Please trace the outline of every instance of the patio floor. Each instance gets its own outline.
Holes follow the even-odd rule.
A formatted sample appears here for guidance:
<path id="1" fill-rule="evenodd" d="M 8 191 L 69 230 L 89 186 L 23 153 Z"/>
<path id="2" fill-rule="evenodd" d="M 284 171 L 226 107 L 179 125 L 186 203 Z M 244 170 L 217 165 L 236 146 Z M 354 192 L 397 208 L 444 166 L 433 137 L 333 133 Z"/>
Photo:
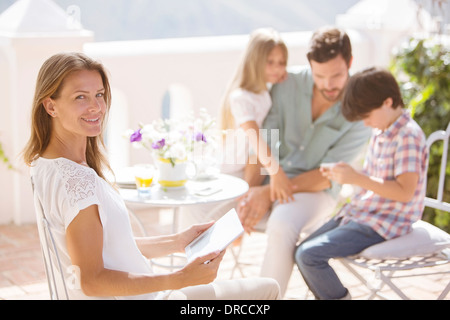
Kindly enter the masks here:
<path id="1" fill-rule="evenodd" d="M 48 290 L 41 254 L 37 230 L 35 224 L 22 226 L 8 225 L 0 226 L 0 300 L 35 300 L 49 299 Z M 411 299 L 420 300 L 429 300 L 436 299 L 450 280 L 450 274 L 443 275 L 424 276 L 398 279 L 394 281 Z M 243 269 L 245 276 L 250 277 L 258 276 L 259 270 L 258 266 L 262 259 L 265 246 L 266 234 L 256 233 L 251 236 L 246 236 L 243 243 L 242 260 L 251 261 L 252 265 L 245 266 Z M 163 233 L 171 229 L 167 217 L 170 215 L 163 210 L 158 214 L 142 211 L 136 213 L 141 220 L 149 233 Z M 348 287 L 353 299 L 362 300 L 367 299 L 369 291 L 360 284 L 358 280 L 337 262 L 333 261 L 336 270 L 342 281 Z M 314 299 L 307 291 L 306 285 L 295 267 L 285 299 Z M 235 263 L 230 248 L 226 254 L 219 271 L 219 278 L 225 279 L 230 278 Z M 384 288 L 382 292 L 387 296 L 393 299 L 399 299 L 390 289 Z M 450 267 L 448 264 L 438 268 L 448 271 Z M 235 271 L 234 277 L 241 277 L 239 271 Z M 450 293 L 445 299 L 450 301 Z"/>

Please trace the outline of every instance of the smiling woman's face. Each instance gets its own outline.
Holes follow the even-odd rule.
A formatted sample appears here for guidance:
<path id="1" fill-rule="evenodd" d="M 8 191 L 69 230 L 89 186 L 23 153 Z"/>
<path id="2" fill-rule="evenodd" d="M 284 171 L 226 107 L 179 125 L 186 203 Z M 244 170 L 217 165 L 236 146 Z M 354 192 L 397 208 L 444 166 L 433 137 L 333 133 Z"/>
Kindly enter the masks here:
<path id="1" fill-rule="evenodd" d="M 98 71 L 84 70 L 72 72 L 63 82 L 62 88 L 58 97 L 54 99 L 50 99 L 53 109 L 51 115 L 53 116 L 56 123 L 55 129 L 65 131 L 72 134 L 87 137 L 94 137 L 99 135 L 102 130 L 102 125 L 106 110 L 106 103 L 104 97 L 105 90 L 103 84 L 101 76 Z"/>

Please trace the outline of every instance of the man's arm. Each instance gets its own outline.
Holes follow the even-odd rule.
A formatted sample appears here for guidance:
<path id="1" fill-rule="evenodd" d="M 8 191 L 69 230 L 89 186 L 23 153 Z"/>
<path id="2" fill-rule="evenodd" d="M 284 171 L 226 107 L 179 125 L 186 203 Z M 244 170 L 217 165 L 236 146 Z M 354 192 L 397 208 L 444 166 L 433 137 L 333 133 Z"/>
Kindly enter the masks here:
<path id="1" fill-rule="evenodd" d="M 331 184 L 329 180 L 322 176 L 320 169 L 315 169 L 310 171 L 303 173 L 291 179 L 292 182 L 295 186 L 294 193 L 303 192 L 319 192 L 330 188 Z"/>

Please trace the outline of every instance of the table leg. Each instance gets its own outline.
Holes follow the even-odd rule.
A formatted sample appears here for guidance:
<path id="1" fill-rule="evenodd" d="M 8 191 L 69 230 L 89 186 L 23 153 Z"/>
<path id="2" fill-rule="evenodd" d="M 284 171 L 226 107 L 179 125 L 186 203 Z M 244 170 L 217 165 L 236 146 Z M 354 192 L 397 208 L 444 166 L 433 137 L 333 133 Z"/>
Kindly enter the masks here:
<path id="1" fill-rule="evenodd" d="M 176 264 L 176 259 L 180 260 L 181 259 L 186 259 L 185 255 L 183 254 L 172 254 L 165 258 L 169 258 L 169 262 L 165 264 L 160 262 L 158 262 L 154 259 L 152 259 L 152 263 L 156 266 L 171 270 L 172 271 L 183 268 L 185 264 Z M 178 207 L 174 207 L 172 213 L 172 235 L 180 231 L 178 229 L 179 225 L 179 220 L 180 208 Z"/>
<path id="2" fill-rule="evenodd" d="M 178 232 L 179 222 L 179 213 L 180 209 L 179 207 L 175 207 L 173 210 L 173 222 L 172 231 L 174 234 Z"/>
<path id="3" fill-rule="evenodd" d="M 173 210 L 172 232 L 174 234 L 178 232 L 179 216 L 179 207 L 174 207 Z M 175 268 L 179 268 L 179 266 L 175 266 L 175 260 L 174 262 L 175 256 L 175 254 L 171 254 L 173 255 L 170 255 L 170 269 L 172 272 Z"/>

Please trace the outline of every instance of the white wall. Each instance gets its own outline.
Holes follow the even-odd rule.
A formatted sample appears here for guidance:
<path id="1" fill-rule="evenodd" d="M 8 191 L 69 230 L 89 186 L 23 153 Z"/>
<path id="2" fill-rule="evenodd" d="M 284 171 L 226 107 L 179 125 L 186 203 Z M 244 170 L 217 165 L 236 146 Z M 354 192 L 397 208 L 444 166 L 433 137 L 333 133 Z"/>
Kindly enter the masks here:
<path id="1" fill-rule="evenodd" d="M 16 37 L 0 37 L 0 94 L 2 98 L 0 128 L 0 137 L 5 151 L 16 168 L 13 172 L 0 165 L 0 224 L 13 222 L 19 224 L 35 221 L 29 173 L 29 168 L 24 165 L 21 157 L 21 153 L 30 135 L 30 114 L 36 78 L 41 65 L 49 56 L 62 51 L 82 51 L 83 44 L 93 39 L 89 37 Z"/>
<path id="2" fill-rule="evenodd" d="M 117 107 L 122 117 L 116 116 L 117 124 L 111 118 L 110 125 L 124 130 L 124 122 L 129 128 L 136 129 L 140 122 L 147 123 L 161 116 L 161 108 L 164 95 L 175 85 L 190 92 L 184 102 L 185 109 L 192 108 L 196 111 L 201 108 L 206 108 L 212 116 L 218 116 L 220 103 L 226 87 L 234 73 L 248 40 L 248 35 L 234 36 L 134 41 L 117 42 L 89 43 L 84 46 L 85 53 L 103 62 L 110 73 L 110 79 L 113 90 L 120 93 L 120 97 L 116 100 L 113 91 L 113 115 Z M 289 48 L 289 65 L 307 64 L 306 51 L 312 32 L 297 32 L 282 34 Z M 147 151 L 132 149 L 126 141 L 115 132 L 116 137 L 108 139 L 110 145 L 121 145 L 125 152 L 110 154 L 113 166 L 127 165 L 145 161 L 149 156 Z M 354 47 L 354 70 L 369 65 L 373 59 L 371 42 L 355 31 L 349 31 Z M 180 98 L 176 106 L 180 109 Z"/>

